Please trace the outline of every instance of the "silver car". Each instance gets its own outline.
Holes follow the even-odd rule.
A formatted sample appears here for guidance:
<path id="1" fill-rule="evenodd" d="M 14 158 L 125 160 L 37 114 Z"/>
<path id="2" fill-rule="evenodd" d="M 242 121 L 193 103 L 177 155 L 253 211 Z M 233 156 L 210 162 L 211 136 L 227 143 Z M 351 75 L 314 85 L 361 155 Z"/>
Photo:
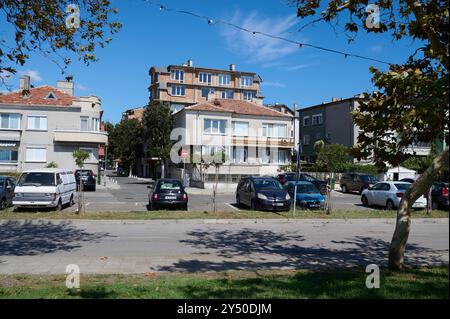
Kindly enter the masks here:
<path id="1" fill-rule="evenodd" d="M 390 210 L 398 208 L 400 204 L 402 198 L 408 189 L 412 184 L 410 183 L 398 181 L 393 182 L 389 181 L 383 181 L 376 184 L 369 188 L 364 190 L 361 195 L 361 201 L 364 206 L 383 206 Z M 423 195 L 411 206 L 414 208 L 426 208 L 427 203 L 426 199 Z"/>

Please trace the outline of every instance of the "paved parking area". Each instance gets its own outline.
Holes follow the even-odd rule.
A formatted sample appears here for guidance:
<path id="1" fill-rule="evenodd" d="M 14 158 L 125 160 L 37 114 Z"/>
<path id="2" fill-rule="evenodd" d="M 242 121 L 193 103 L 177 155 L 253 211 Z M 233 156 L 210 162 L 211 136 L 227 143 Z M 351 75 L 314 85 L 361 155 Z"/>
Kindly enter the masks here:
<path id="1" fill-rule="evenodd" d="M 94 192 L 85 192 L 86 211 L 147 211 L 147 195 L 148 191 L 147 186 L 153 185 L 149 182 L 126 177 L 115 178 L 120 186 L 120 189 L 98 189 Z M 339 191 L 332 191 L 332 205 L 333 209 L 357 210 L 371 210 L 375 209 L 362 206 L 359 195 L 355 193 L 353 194 L 345 194 Z M 212 204 L 212 192 L 208 194 L 208 190 L 193 190 L 188 190 L 189 198 L 189 211 L 210 211 L 213 209 Z M 241 210 L 246 208 L 237 208 L 235 205 L 235 194 L 231 192 L 218 194 L 216 198 L 217 207 L 218 211 Z M 69 211 L 76 211 L 76 205 L 65 209 Z"/>

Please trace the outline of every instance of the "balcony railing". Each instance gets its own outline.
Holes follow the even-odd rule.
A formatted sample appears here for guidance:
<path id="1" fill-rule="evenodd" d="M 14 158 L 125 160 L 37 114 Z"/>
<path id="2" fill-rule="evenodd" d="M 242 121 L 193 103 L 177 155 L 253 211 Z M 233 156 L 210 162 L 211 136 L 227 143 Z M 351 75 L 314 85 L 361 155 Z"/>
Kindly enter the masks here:
<path id="1" fill-rule="evenodd" d="M 103 131 L 94 131 L 72 130 L 68 130 L 58 129 L 54 131 L 54 140 L 57 142 L 79 142 L 86 143 L 107 144 L 108 142 L 108 133 Z"/>
<path id="2" fill-rule="evenodd" d="M 232 139 L 232 144 L 235 145 L 255 145 L 266 146 L 271 147 L 269 146 L 288 147 L 294 147 L 294 138 L 282 137 L 278 138 L 272 137 L 249 137 L 233 136 Z"/>

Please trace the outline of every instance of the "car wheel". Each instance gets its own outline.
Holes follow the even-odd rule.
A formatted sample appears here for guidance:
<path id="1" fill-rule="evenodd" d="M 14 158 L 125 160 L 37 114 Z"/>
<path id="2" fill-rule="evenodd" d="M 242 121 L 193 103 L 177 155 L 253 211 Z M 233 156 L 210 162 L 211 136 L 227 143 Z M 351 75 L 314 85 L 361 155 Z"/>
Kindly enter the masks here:
<path id="1" fill-rule="evenodd" d="M 360 196 L 362 193 L 366 188 L 367 187 L 362 187 L 359 192 Z"/>
<path id="2" fill-rule="evenodd" d="M 251 210 L 256 210 L 257 209 L 256 206 L 255 200 L 252 199 L 251 201 L 251 205 L 250 206 Z"/>
<path id="3" fill-rule="evenodd" d="M 393 201 L 389 199 L 388 201 L 387 199 L 386 205 L 386 209 L 389 210 L 394 210 L 395 208 L 395 206 L 393 202 L 391 202 Z"/>
<path id="4" fill-rule="evenodd" d="M 0 210 L 3 210 L 7 207 L 6 200 L 7 199 L 3 198 L 0 200 Z"/>
<path id="5" fill-rule="evenodd" d="M 186 211 L 188 210 L 188 204 L 184 204 L 182 207 L 183 210 Z"/>
<path id="6" fill-rule="evenodd" d="M 433 210 L 437 210 L 439 207 L 438 208 L 438 203 L 435 201 L 433 201 L 432 204 L 432 208 Z"/>
<path id="7" fill-rule="evenodd" d="M 342 185 L 342 187 L 341 188 L 343 193 L 348 193 L 348 190 L 346 185 Z"/>
<path id="8" fill-rule="evenodd" d="M 57 212 L 61 211 L 62 209 L 62 201 L 63 200 L 59 199 L 58 204 L 55 209 Z"/>
<path id="9" fill-rule="evenodd" d="M 365 196 L 362 197 L 362 202 L 363 206 L 368 207 L 369 207 L 369 203 L 367 197 Z"/>
<path id="10" fill-rule="evenodd" d="M 96 191 L 96 185 L 94 185 L 91 190 L 94 192 Z"/>
<path id="11" fill-rule="evenodd" d="M 75 204 L 74 197 L 72 194 L 69 202 L 69 207 L 73 206 Z"/>
<path id="12" fill-rule="evenodd" d="M 241 204 L 239 195 L 237 195 L 236 198 L 236 203 L 237 207 L 241 207 Z"/>

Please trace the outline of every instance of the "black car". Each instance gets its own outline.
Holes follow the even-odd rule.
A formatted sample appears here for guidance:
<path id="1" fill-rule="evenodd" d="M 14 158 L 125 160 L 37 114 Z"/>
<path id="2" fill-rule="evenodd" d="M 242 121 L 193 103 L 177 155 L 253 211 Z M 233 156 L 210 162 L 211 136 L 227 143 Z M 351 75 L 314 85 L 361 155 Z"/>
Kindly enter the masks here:
<path id="1" fill-rule="evenodd" d="M 153 187 L 149 186 L 147 188 L 151 189 L 148 194 L 148 209 L 151 210 L 157 209 L 163 207 L 168 207 L 181 208 L 186 211 L 188 207 L 188 196 L 184 188 L 182 181 L 174 179 L 161 179 L 156 181 Z"/>
<path id="2" fill-rule="evenodd" d="M 361 173 L 346 173 L 341 176 L 339 183 L 343 193 L 356 192 L 362 195 L 363 190 L 369 188 L 378 182 L 378 180 L 375 176 L 367 174 Z"/>
<path id="3" fill-rule="evenodd" d="M 14 191 L 15 185 L 16 183 L 14 179 L 8 176 L 0 176 L 0 210 L 4 209 L 12 204 L 12 200 L 14 196 Z"/>
<path id="4" fill-rule="evenodd" d="M 81 180 L 83 186 L 83 190 L 88 190 L 95 191 L 96 189 L 96 177 L 93 171 L 88 169 L 79 169 L 74 172 L 77 188 L 78 190 L 80 186 L 80 182 Z"/>
<path id="5" fill-rule="evenodd" d="M 272 177 L 249 177 L 241 179 L 236 190 L 236 202 L 237 206 L 245 205 L 254 210 L 269 210 L 286 211 L 290 209 L 291 199 L 288 193 L 281 185 L 278 180 Z"/>
<path id="6" fill-rule="evenodd" d="M 448 210 L 449 208 L 449 196 L 448 198 L 449 192 L 449 183 L 445 182 L 437 182 L 433 184 L 431 191 L 432 205 L 433 209 L 444 209 Z"/>
<path id="7" fill-rule="evenodd" d="M 327 183 L 328 182 L 317 179 L 314 177 L 308 174 L 304 173 L 300 173 L 298 181 L 304 181 L 312 183 L 319 190 L 321 194 L 326 194 Z M 288 182 L 295 182 L 296 180 L 296 173 L 294 172 L 290 172 L 286 173 L 280 174 L 277 177 L 278 181 L 283 185 Z"/>

